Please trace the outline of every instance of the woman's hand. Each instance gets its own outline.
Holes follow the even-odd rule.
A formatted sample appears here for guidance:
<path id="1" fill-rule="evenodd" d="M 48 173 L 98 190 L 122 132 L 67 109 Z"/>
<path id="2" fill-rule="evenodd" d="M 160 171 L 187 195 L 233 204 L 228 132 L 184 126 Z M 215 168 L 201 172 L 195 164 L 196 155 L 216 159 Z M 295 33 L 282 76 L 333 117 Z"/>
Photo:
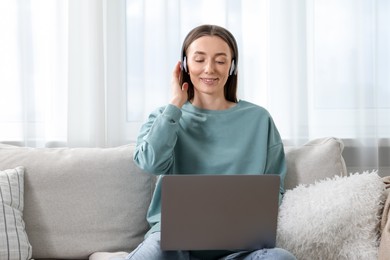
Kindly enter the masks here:
<path id="1" fill-rule="evenodd" d="M 188 91 L 188 84 L 186 81 L 181 87 L 180 84 L 180 78 L 179 80 L 180 75 L 181 67 L 180 69 L 181 62 L 178 62 L 175 67 L 172 74 L 171 89 L 172 87 L 172 98 L 170 104 L 174 105 L 180 108 L 184 105 L 188 98 L 187 89 Z"/>

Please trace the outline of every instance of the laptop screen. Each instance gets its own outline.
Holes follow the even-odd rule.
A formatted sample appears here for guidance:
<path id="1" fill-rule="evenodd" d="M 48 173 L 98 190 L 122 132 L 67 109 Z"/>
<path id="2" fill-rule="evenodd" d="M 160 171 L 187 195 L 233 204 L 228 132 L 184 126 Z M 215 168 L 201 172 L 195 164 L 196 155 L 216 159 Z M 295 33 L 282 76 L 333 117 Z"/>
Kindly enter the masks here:
<path id="1" fill-rule="evenodd" d="M 280 176 L 276 175 L 173 175 L 163 176 L 161 200 L 162 205 L 161 220 L 161 249 L 168 250 L 250 250 L 275 247 L 278 209 Z"/>

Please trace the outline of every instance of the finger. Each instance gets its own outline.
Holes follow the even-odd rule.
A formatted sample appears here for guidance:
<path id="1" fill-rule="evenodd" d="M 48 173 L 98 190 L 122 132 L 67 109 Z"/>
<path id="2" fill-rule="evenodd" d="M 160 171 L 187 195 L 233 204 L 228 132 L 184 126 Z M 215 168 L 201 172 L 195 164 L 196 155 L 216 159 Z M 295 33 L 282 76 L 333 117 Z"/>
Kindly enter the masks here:
<path id="1" fill-rule="evenodd" d="M 180 62 L 178 62 L 175 66 L 173 71 L 172 72 L 172 81 L 176 83 L 177 84 L 179 84 L 180 72 L 181 71 L 180 66 Z"/>
<path id="2" fill-rule="evenodd" d="M 173 74 L 177 77 L 179 77 L 181 70 L 181 63 L 182 62 L 178 61 L 174 69 Z"/>

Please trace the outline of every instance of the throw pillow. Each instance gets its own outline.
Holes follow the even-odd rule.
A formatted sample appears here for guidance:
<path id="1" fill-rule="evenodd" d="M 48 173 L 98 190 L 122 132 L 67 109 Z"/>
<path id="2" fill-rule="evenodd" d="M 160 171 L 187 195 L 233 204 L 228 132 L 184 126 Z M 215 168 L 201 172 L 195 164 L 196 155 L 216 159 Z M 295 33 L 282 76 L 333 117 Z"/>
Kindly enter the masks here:
<path id="1" fill-rule="evenodd" d="M 342 155 L 344 147 L 343 141 L 337 138 L 331 137 L 326 137 L 324 138 L 314 139 L 301 146 L 286 146 L 285 151 L 287 166 L 287 174 L 284 181 L 284 187 L 286 190 L 294 188 L 300 184 L 313 184 L 317 180 L 335 177 L 335 175 L 342 176 L 347 176 L 347 171 L 344 159 Z"/>
<path id="2" fill-rule="evenodd" d="M 32 255 L 32 249 L 27 236 L 23 219 L 24 193 L 24 167 L 16 167 L 18 168 L 0 171 L 0 259 L 18 260 L 21 259 L 30 259 Z"/>
<path id="3" fill-rule="evenodd" d="M 379 233 L 378 232 L 378 225 L 380 221 L 380 211 L 383 206 L 385 186 L 380 176 L 375 171 L 370 173 L 354 174 L 342 177 L 337 176 L 330 179 L 326 179 L 307 186 L 301 185 L 292 190 L 286 192 L 279 211 L 279 215 L 277 239 L 277 246 L 290 251 L 299 259 L 377 259 L 377 254 Z"/>

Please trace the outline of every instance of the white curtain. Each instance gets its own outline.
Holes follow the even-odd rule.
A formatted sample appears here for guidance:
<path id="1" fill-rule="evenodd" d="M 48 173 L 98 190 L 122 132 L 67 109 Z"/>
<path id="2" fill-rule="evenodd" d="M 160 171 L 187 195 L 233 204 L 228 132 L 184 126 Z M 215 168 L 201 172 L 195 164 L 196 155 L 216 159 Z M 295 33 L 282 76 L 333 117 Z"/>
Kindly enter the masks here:
<path id="1" fill-rule="evenodd" d="M 212 23 L 226 27 L 235 35 L 239 45 L 239 97 L 265 107 L 271 112 L 286 144 L 299 145 L 311 139 L 327 136 L 335 136 L 343 139 L 346 145 L 345 156 L 351 171 L 379 168 L 390 175 L 390 72 L 390 27 L 390 2 L 385 0 L 198 0 L 191 1 L 169 0 L 17 0 L 3 0 L 0 4 L 0 142 L 31 146 L 70 146 L 109 147 L 134 142 L 141 124 L 153 109 L 168 102 L 170 95 L 170 77 L 173 66 L 179 58 L 182 40 L 190 29 L 202 23 Z"/>
<path id="2" fill-rule="evenodd" d="M 130 140 L 125 124 L 126 105 L 125 44 L 125 1 L 84 0 L 58 0 L 54 1 L 40 0 L 0 0 L 0 74 L 0 141 L 15 144 L 29 146 L 98 146 L 103 147 L 120 145 Z"/>

